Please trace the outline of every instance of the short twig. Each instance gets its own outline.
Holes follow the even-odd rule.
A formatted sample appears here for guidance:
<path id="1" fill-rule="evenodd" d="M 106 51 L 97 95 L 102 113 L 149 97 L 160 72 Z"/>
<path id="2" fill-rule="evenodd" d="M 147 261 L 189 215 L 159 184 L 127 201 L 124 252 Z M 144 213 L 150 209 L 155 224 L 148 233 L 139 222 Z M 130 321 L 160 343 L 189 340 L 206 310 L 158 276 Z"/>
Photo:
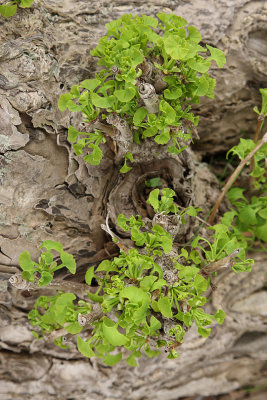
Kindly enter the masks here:
<path id="1" fill-rule="evenodd" d="M 36 290 L 45 289 L 45 290 L 49 289 L 69 291 L 76 293 L 79 297 L 83 297 L 87 295 L 88 287 L 87 285 L 82 283 L 70 281 L 59 279 L 53 279 L 48 285 L 44 286 L 38 286 L 38 279 L 36 276 L 34 282 L 29 282 L 24 279 L 23 278 L 21 273 L 16 273 L 9 278 L 9 283 L 17 289 L 22 290 Z"/>
<path id="2" fill-rule="evenodd" d="M 217 271 L 222 268 L 227 268 L 231 266 L 234 258 L 235 257 L 240 253 L 240 249 L 236 249 L 229 255 L 217 261 L 213 262 L 202 268 L 201 267 L 201 272 L 207 275 L 209 275 L 214 272 Z"/>
<path id="3" fill-rule="evenodd" d="M 87 314 L 83 314 L 79 313 L 78 316 L 78 322 L 81 326 L 86 327 L 90 326 L 94 321 L 101 319 L 104 315 L 102 308 L 100 304 L 95 304 L 91 312 Z"/>
<path id="4" fill-rule="evenodd" d="M 220 196 L 219 196 L 211 214 L 209 218 L 208 219 L 208 223 L 212 225 L 216 214 L 219 207 L 227 191 L 236 179 L 238 175 L 246 164 L 262 146 L 266 143 L 267 143 L 267 131 L 257 146 L 249 153 L 245 159 L 241 161 L 239 165 L 234 172 L 230 177 L 227 182 L 225 186 L 222 189 Z"/>
<path id="5" fill-rule="evenodd" d="M 110 235 L 116 244 L 123 252 L 128 253 L 129 249 L 121 243 L 121 241 L 118 236 L 113 233 L 110 228 L 108 223 L 109 217 L 109 213 L 108 211 L 106 218 L 106 224 L 101 224 L 101 229 L 102 229 Z"/>

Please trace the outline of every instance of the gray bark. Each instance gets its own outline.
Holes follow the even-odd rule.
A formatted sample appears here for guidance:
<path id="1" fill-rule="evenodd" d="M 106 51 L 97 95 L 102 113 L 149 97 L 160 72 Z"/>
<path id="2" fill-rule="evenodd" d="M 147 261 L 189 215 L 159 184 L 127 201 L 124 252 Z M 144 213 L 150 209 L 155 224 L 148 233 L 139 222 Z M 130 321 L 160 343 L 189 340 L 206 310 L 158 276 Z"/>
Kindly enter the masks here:
<path id="1" fill-rule="evenodd" d="M 27 314 L 40 294 L 38 290 L 29 292 L 17 290 L 8 283 L 9 278 L 18 271 L 18 255 L 27 249 L 36 260 L 42 240 L 50 239 L 57 240 L 76 258 L 78 267 L 77 279 L 82 283 L 86 269 L 91 265 L 117 254 L 117 248 L 101 228 L 105 221 L 107 208 L 114 224 L 119 211 L 129 216 L 135 211 L 142 215 L 138 200 L 138 189 L 147 176 L 154 177 L 161 166 L 177 193 L 181 193 L 181 206 L 194 204 L 208 211 L 215 201 L 218 193 L 218 183 L 205 164 L 201 163 L 201 156 L 227 150 L 244 134 L 253 137 L 257 116 L 252 110 L 260 101 L 258 88 L 266 86 L 266 29 L 267 7 L 263 1 L 238 0 L 200 0 L 94 1 L 62 1 L 48 0 L 38 2 L 30 9 L 20 9 L 15 16 L 7 20 L 1 18 L 0 75 L 0 267 L 0 396 L 2 400 L 17 399 L 47 400 L 52 399 L 106 400 L 123 399 L 139 400 L 176 399 L 180 397 L 199 395 L 204 396 L 226 393 L 247 386 L 257 386 L 266 383 L 266 278 L 267 260 L 266 253 L 252 254 L 256 261 L 251 274 L 236 274 L 222 270 L 214 283 L 217 289 L 211 293 L 208 311 L 223 307 L 226 313 L 226 322 L 221 326 L 213 325 L 211 338 L 201 339 L 192 328 L 185 337 L 185 342 L 179 349 L 180 359 L 168 361 L 163 355 L 156 359 L 141 359 L 138 368 L 131 368 L 124 364 L 107 368 L 97 361 L 85 359 L 77 350 L 72 341 L 70 351 L 60 349 L 52 344 L 36 340 L 31 334 Z M 199 133 L 201 140 L 194 145 L 195 155 L 189 150 L 179 157 L 170 157 L 163 149 L 160 160 L 155 161 L 151 155 L 158 150 L 156 144 L 144 150 L 147 161 L 145 165 L 137 164 L 122 180 L 118 175 L 114 163 L 114 156 L 108 144 L 103 145 L 104 159 L 99 166 L 90 166 L 75 156 L 66 138 L 66 129 L 70 121 L 70 114 L 57 109 L 58 97 L 73 85 L 92 76 L 98 67 L 89 52 L 105 32 L 104 24 L 126 13 L 154 15 L 158 12 L 172 12 L 182 16 L 201 31 L 203 42 L 216 46 L 226 51 L 227 63 L 221 71 L 214 67 L 212 73 L 217 80 L 214 100 L 204 99 L 196 108 L 200 118 Z M 71 123 L 78 128 L 82 119 L 73 113 Z M 191 227 L 189 221 L 180 236 L 187 235 Z M 64 272 L 59 277 L 65 279 Z"/>

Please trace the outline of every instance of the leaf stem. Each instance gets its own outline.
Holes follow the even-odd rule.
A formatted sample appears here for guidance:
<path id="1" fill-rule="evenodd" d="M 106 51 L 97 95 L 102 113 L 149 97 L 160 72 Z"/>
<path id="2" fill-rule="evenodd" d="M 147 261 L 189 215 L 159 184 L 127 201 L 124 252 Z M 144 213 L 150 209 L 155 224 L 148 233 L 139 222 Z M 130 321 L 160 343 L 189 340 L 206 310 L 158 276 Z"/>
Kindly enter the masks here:
<path id="1" fill-rule="evenodd" d="M 217 200 L 212 212 L 209 218 L 208 219 L 208 223 L 212 225 L 216 214 L 221 203 L 227 191 L 231 186 L 236 179 L 238 175 L 246 164 L 262 146 L 266 143 L 267 143 L 267 132 L 266 132 L 256 147 L 249 153 L 245 159 L 243 159 L 230 177 L 225 185 L 222 189 L 221 193 Z"/>

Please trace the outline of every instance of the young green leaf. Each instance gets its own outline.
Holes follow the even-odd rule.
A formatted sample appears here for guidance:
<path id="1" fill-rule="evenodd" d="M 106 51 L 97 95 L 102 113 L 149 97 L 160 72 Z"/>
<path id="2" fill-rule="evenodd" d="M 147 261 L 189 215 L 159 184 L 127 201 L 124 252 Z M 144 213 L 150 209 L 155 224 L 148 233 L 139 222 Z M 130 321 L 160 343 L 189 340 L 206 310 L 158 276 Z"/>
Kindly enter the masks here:
<path id="1" fill-rule="evenodd" d="M 211 328 L 204 328 L 200 326 L 198 328 L 198 334 L 204 338 L 209 337 L 211 332 Z"/>
<path id="2" fill-rule="evenodd" d="M 113 366 L 120 362 L 122 359 L 122 353 L 117 353 L 119 354 L 113 355 L 110 354 L 105 357 L 103 361 L 107 366 Z"/>
<path id="3" fill-rule="evenodd" d="M 85 281 L 89 287 L 90 285 L 91 287 L 91 283 L 94 276 L 94 266 L 90 267 L 86 272 L 85 277 Z"/>
<path id="4" fill-rule="evenodd" d="M 31 259 L 30 253 L 27 251 L 25 251 L 21 253 L 19 257 L 19 264 L 20 266 L 23 271 L 33 271 L 34 269 L 35 263 Z"/>
<path id="5" fill-rule="evenodd" d="M 66 267 L 72 274 L 75 274 L 76 272 L 76 263 L 74 257 L 70 254 L 66 252 L 62 251 L 60 255 L 60 257 L 62 262 L 62 266 Z"/>
<path id="6" fill-rule="evenodd" d="M 5 18 L 11 17 L 11 16 L 15 15 L 15 14 L 17 10 L 17 5 L 12 5 L 12 3 L 11 2 L 6 5 L 0 5 L 0 14 Z"/>
<path id="7" fill-rule="evenodd" d="M 33 282 L 35 281 L 34 276 L 34 271 L 23 271 L 22 274 L 22 278 L 29 282 Z"/>
<path id="8" fill-rule="evenodd" d="M 157 277 L 153 275 L 148 275 L 150 276 L 145 276 L 140 283 L 140 288 L 147 292 L 149 292 L 155 281 L 156 279 L 157 281 Z"/>
<path id="9" fill-rule="evenodd" d="M 117 267 L 114 265 L 113 264 L 111 261 L 107 260 L 103 260 L 99 265 L 96 271 L 98 272 L 101 271 L 107 271 L 105 272 L 114 271 L 118 271 Z"/>
<path id="10" fill-rule="evenodd" d="M 179 272 L 179 278 L 188 282 L 192 280 L 196 276 L 199 271 L 200 270 L 196 267 L 190 266 L 186 266 L 181 270 Z"/>
<path id="11" fill-rule="evenodd" d="M 201 41 L 202 37 L 199 31 L 193 26 L 188 26 L 188 34 L 189 32 L 188 38 L 192 41 L 196 43 L 199 43 Z"/>
<path id="12" fill-rule="evenodd" d="M 148 111 L 143 107 L 137 109 L 133 117 L 133 122 L 135 126 L 140 126 L 141 122 L 144 120 L 148 113 Z"/>
<path id="13" fill-rule="evenodd" d="M 83 328 L 78 322 L 79 321 L 75 321 L 71 323 L 72 324 L 66 325 L 64 326 L 68 333 L 72 334 L 73 335 L 74 335 L 81 332 Z"/>
<path id="14" fill-rule="evenodd" d="M 159 208 L 159 189 L 154 189 L 154 190 L 150 192 L 149 197 L 147 201 L 147 203 L 151 205 L 153 208 L 155 212 L 157 212 Z"/>
<path id="15" fill-rule="evenodd" d="M 200 59 L 200 56 L 197 60 L 193 58 L 189 60 L 188 59 L 187 65 L 188 63 L 189 67 L 196 71 L 204 74 L 205 73 L 209 70 L 211 64 L 209 61 L 205 60 L 201 57 Z"/>
<path id="16" fill-rule="evenodd" d="M 127 160 L 131 161 L 132 163 L 133 161 L 133 154 L 129 152 L 127 152 L 124 157 L 124 164 L 122 168 L 120 170 L 121 173 L 125 173 L 129 172 L 132 168 L 132 167 L 127 166 Z"/>
<path id="17" fill-rule="evenodd" d="M 82 81 L 80 85 L 80 87 L 84 88 L 90 91 L 92 91 L 96 89 L 101 83 L 102 82 L 98 79 L 87 79 L 83 81 Z"/>
<path id="18" fill-rule="evenodd" d="M 41 277 L 38 282 L 38 284 L 40 287 L 48 285 L 52 280 L 53 279 L 53 275 L 50 273 L 46 271 L 42 271 L 41 273 Z"/>
<path id="19" fill-rule="evenodd" d="M 92 143 L 88 145 L 89 150 L 90 149 L 92 149 L 92 152 L 89 154 L 83 157 L 83 159 L 87 162 L 92 165 L 99 165 L 102 159 L 103 153 L 99 146 L 95 144 Z"/>
<path id="20" fill-rule="evenodd" d="M 118 332 L 118 330 L 114 322 L 105 316 L 103 319 L 103 332 L 104 336 L 108 342 L 114 346 L 121 346 L 126 345 L 129 341 L 129 339 L 124 335 Z"/>
<path id="21" fill-rule="evenodd" d="M 128 102 L 130 101 L 135 97 L 136 93 L 136 89 L 132 87 L 129 87 L 125 89 L 117 90 L 114 93 L 114 94 L 118 99 L 119 101 L 124 102 Z"/>
<path id="22" fill-rule="evenodd" d="M 129 366 L 135 367 L 138 366 L 136 359 L 134 355 L 135 354 L 131 354 L 130 356 L 126 358 L 126 360 Z"/>
<path id="23" fill-rule="evenodd" d="M 115 98 L 114 96 L 102 97 L 95 93 L 92 93 L 91 97 L 93 105 L 97 107 L 106 109 L 112 107 L 113 103 L 114 105 Z"/>
<path id="24" fill-rule="evenodd" d="M 206 46 L 210 52 L 211 55 L 210 56 L 207 60 L 215 60 L 215 61 L 219 68 L 222 68 L 224 65 L 226 61 L 226 59 L 223 51 L 208 45 L 206 45 Z"/>
<path id="25" fill-rule="evenodd" d="M 79 335 L 77 338 L 77 346 L 80 353 L 84 355 L 84 356 L 89 358 L 95 356 L 95 354 L 90 344 L 89 340 L 83 341 L 81 337 Z"/>
<path id="26" fill-rule="evenodd" d="M 64 111 L 66 110 L 68 106 L 68 102 L 72 99 L 72 97 L 70 93 L 66 93 L 68 94 L 62 94 L 59 98 L 58 103 L 58 107 L 60 111 Z"/>
<path id="27" fill-rule="evenodd" d="M 161 145 L 167 144 L 170 140 L 170 135 L 169 130 L 165 129 L 167 130 L 163 130 L 160 134 L 161 135 L 157 135 L 154 140 L 155 140 L 155 142 Z"/>
<path id="28" fill-rule="evenodd" d="M 159 320 L 152 315 L 150 319 L 149 335 L 154 335 L 157 330 L 161 329 L 161 325 L 162 326 Z"/>
<path id="29" fill-rule="evenodd" d="M 41 248 L 45 247 L 48 250 L 55 250 L 60 253 L 63 252 L 63 247 L 61 243 L 55 241 L 49 240 L 45 240 L 47 241 L 43 241 L 40 247 Z"/>
<path id="30" fill-rule="evenodd" d="M 167 297 L 164 297 L 160 298 L 157 304 L 158 304 L 158 308 L 160 312 L 161 312 L 164 317 L 168 318 L 172 318 L 173 315 L 171 307 L 171 301 Z"/>
<path id="31" fill-rule="evenodd" d="M 202 294 L 204 292 L 208 289 L 209 285 L 209 283 L 205 278 L 198 274 L 197 274 L 194 279 L 194 280 L 193 284 L 196 290 L 198 295 Z"/>
<path id="32" fill-rule="evenodd" d="M 223 323 L 225 318 L 225 314 L 223 310 L 218 310 L 214 316 L 214 318 L 218 324 L 222 324 Z"/>
<path id="33" fill-rule="evenodd" d="M 34 1 L 35 0 L 20 0 L 19 6 L 23 8 L 29 8 L 31 6 Z"/>
<path id="34" fill-rule="evenodd" d="M 73 126 L 70 125 L 68 129 L 68 140 L 70 143 L 74 143 L 76 142 L 78 135 L 79 137 L 80 132 L 76 130 Z"/>

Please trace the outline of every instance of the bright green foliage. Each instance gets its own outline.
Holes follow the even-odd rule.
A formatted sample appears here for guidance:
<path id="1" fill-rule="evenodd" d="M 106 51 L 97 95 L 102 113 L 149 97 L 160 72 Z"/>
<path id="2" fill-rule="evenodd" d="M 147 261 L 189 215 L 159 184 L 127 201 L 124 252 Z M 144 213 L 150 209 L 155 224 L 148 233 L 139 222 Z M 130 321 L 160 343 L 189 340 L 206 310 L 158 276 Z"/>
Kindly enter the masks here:
<path id="1" fill-rule="evenodd" d="M 253 260 L 244 258 L 248 242 L 241 232 L 248 232 L 262 240 L 266 240 L 267 204 L 264 197 L 253 197 L 249 205 L 240 188 L 237 192 L 229 191 L 229 198 L 235 208 L 224 215 L 219 224 L 209 228 L 211 232 L 209 239 L 196 235 L 178 251 L 173 246 L 173 238 L 162 226 L 145 222 L 138 216 L 125 217 L 122 213 L 118 216 L 117 225 L 126 232 L 130 232 L 133 245 L 112 260 L 104 260 L 97 266 L 90 266 L 85 275 L 85 281 L 88 288 L 86 300 L 80 300 L 72 293 L 59 292 L 54 296 L 40 296 L 29 316 L 30 322 L 46 337 L 53 332 L 61 334 L 62 327 L 68 335 L 77 335 L 77 348 L 85 357 L 97 357 L 110 367 L 121 361 L 123 356 L 122 347 L 129 353 L 126 360 L 130 366 L 137 366 L 137 360 L 143 353 L 148 357 L 158 356 L 162 347 L 169 349 L 168 359 L 179 357 L 175 347 L 182 342 L 186 329 L 196 323 L 199 335 L 205 338 L 211 334 L 211 323 L 223 324 L 225 315 L 221 309 L 213 315 L 206 313 L 203 308 L 207 300 L 205 293 L 209 290 L 211 276 L 207 271 L 221 260 L 236 272 L 250 270 Z M 58 102 L 58 109 L 83 112 L 88 123 L 97 121 L 106 124 L 107 117 L 114 114 L 126 121 L 133 133 L 133 139 L 138 145 L 151 136 L 159 145 L 168 145 L 168 152 L 179 154 L 185 147 L 180 146 L 179 139 L 191 139 L 192 126 L 198 124 L 198 118 L 193 115 L 190 104 L 198 104 L 200 95 L 212 98 L 216 80 L 209 77 L 208 72 L 213 59 L 221 69 L 226 61 L 223 52 L 211 46 L 200 47 L 201 35 L 196 28 L 188 25 L 186 20 L 176 15 L 159 13 L 157 17 L 124 15 L 106 25 L 107 34 L 90 54 L 99 58 L 98 64 L 104 68 L 91 79 L 87 79 L 71 88 L 70 92 L 62 95 Z M 23 252 L 19 258 L 23 279 L 34 283 L 39 277 L 39 287 L 50 283 L 56 270 L 66 266 L 72 274 L 76 273 L 76 264 L 73 256 L 65 252 L 61 243 L 47 240 L 40 247 L 46 249 L 39 258 L 38 263 L 32 261 L 29 252 Z M 148 202 L 156 213 L 179 215 L 179 223 L 185 223 L 185 215 L 195 218 L 201 209 L 190 206 L 180 211 L 174 200 L 175 192 L 169 188 L 162 188 L 161 178 L 155 177 L 146 182 L 147 187 L 155 189 L 150 192 Z M 98 165 L 102 158 L 101 143 L 105 143 L 105 136 L 99 129 L 89 133 L 78 131 L 71 125 L 68 131 L 68 138 L 76 154 L 92 165 Z M 159 106 L 157 113 L 149 113 L 145 105 L 140 107 L 138 79 L 145 81 L 145 65 L 151 63 L 155 74 L 167 84 L 167 88 L 158 94 Z M 252 175 L 261 187 L 266 183 L 262 167 L 266 150 L 264 146 L 258 155 Z M 253 149 L 254 143 L 242 141 L 230 151 L 242 159 Z M 85 322 L 85 333 L 79 322 L 81 316 L 89 316 L 94 313 L 96 306 L 102 309 L 103 316 L 91 319 L 90 334 L 85 336 L 88 327 Z M 126 162 L 133 162 L 133 155 L 127 150 L 120 173 L 126 173 L 131 169 Z M 262 89 L 263 103 L 262 113 L 266 112 L 266 89 Z M 65 349 L 62 336 L 54 342 Z M 92 294 L 89 287 L 97 281 L 98 287 Z M 59 256 L 61 263 L 54 261 L 54 251 Z M 164 330 L 168 321 L 170 329 Z M 35 337 L 39 338 L 38 332 L 34 332 Z"/>
<path id="2" fill-rule="evenodd" d="M 191 125 L 198 125 L 198 118 L 192 113 L 190 104 L 198 103 L 200 96 L 214 97 L 215 79 L 209 77 L 208 72 L 213 59 L 221 69 L 226 61 L 222 51 L 211 46 L 203 47 L 199 45 L 201 35 L 194 26 L 188 26 L 186 20 L 173 14 L 158 13 L 157 17 L 124 15 L 117 20 L 106 23 L 107 35 L 101 38 L 96 48 L 91 51 L 92 55 L 99 58 L 98 64 L 104 68 L 95 75 L 93 79 L 87 79 L 71 88 L 70 92 L 61 96 L 58 103 L 59 110 L 81 111 L 85 116 L 85 122 L 91 122 L 97 118 L 103 123 L 112 112 L 118 114 L 122 119 L 126 120 L 133 132 L 133 137 L 137 144 L 147 138 L 154 137 L 155 142 L 162 145 L 169 144 L 168 149 L 171 153 L 179 154 L 185 147 L 180 148 L 179 139 L 191 140 Z M 139 106 L 138 79 L 145 79 L 144 67 L 146 63 L 150 64 L 166 83 L 167 87 L 163 92 L 158 94 L 159 102 L 159 110 L 157 114 L 149 114 L 146 108 Z M 125 163 L 120 171 L 124 173 L 130 171 Z M 183 126 L 187 126 L 187 133 L 184 133 Z M 86 161 L 90 164 L 92 160 L 87 157 Z M 208 51 L 209 55 L 203 57 Z"/>
<path id="3" fill-rule="evenodd" d="M 49 240 L 45 240 L 42 244 L 40 248 L 46 248 L 47 250 L 41 254 L 38 260 L 38 263 L 31 260 L 30 252 L 26 251 L 22 252 L 19 257 L 19 264 L 22 270 L 22 278 L 30 282 L 34 282 L 38 278 L 38 286 L 44 286 L 48 284 L 53 280 L 54 272 L 64 267 L 65 267 L 74 275 L 76 271 L 76 263 L 72 255 L 64 251 L 62 245 L 57 242 Z M 58 252 L 59 254 L 61 262 L 59 266 L 55 260 L 54 262 L 54 256 L 50 250 Z"/>
<path id="4" fill-rule="evenodd" d="M 232 265 L 232 269 L 236 272 L 246 272 L 251 271 L 251 266 L 255 261 L 251 259 L 246 259 L 245 252 L 247 248 L 246 240 L 240 231 L 239 228 L 232 224 L 234 214 L 230 212 L 225 214 L 220 223 L 209 228 L 207 228 L 215 231 L 211 236 L 211 241 L 197 235 L 192 242 L 192 248 L 200 248 L 203 252 L 208 263 L 218 261 L 230 255 L 237 249 L 241 251 L 236 255 L 237 261 L 236 259 Z M 201 263 L 201 259 L 193 252 L 191 250 L 190 257 L 197 264 Z"/>
<path id="5" fill-rule="evenodd" d="M 250 233 L 246 238 L 249 247 L 253 247 L 253 244 L 256 239 L 262 240 L 263 242 L 267 242 L 267 196 L 260 197 L 252 196 L 250 201 L 242 194 L 246 189 L 236 188 L 232 188 L 228 193 L 228 197 L 231 203 L 235 208 L 231 211 L 225 214 L 224 217 L 226 219 L 228 215 L 234 221 L 235 229 L 235 235 L 241 236 L 243 232 Z"/>
<path id="6" fill-rule="evenodd" d="M 131 237 L 138 247 L 142 247 L 142 251 L 132 247 L 127 253 L 123 252 L 112 260 L 104 260 L 97 267 L 89 267 L 85 279 L 89 289 L 94 276 L 100 284 L 98 291 L 94 294 L 87 292 L 89 301 L 100 303 L 104 314 L 102 318 L 92 322 L 90 337 L 86 340 L 78 336 L 77 345 L 80 352 L 87 357 L 97 356 L 107 365 L 113 365 L 122 360 L 121 346 L 130 352 L 126 360 L 132 367 L 137 365 L 136 359 L 144 352 L 149 358 L 158 355 L 161 347 L 166 345 L 170 349 L 168 358 L 175 358 L 179 356 L 172 344 L 182 341 L 185 333 L 184 326 L 190 327 L 194 322 L 197 326 L 199 334 L 204 337 L 209 336 L 211 331 L 210 324 L 214 321 L 222 325 L 225 313 L 220 309 L 213 315 L 205 313 L 203 307 L 207 300 L 204 294 L 209 287 L 210 281 L 200 273 L 203 267 L 213 261 L 217 261 L 234 251 L 241 244 L 228 233 L 228 226 L 221 224 L 213 226 L 215 232 L 210 241 L 196 236 L 189 252 L 183 247 L 176 259 L 168 257 L 177 280 L 170 284 L 164 277 L 162 257 L 168 255 L 172 248 L 172 237 L 157 224 L 152 228 L 152 232 L 147 231 L 140 217 L 126 217 L 121 213 L 118 218 L 118 225 L 126 231 L 131 230 Z M 92 311 L 92 304 L 86 301 L 77 301 L 75 294 L 59 292 L 57 296 L 43 296 L 39 298 L 29 316 L 30 322 L 41 330 L 43 336 L 64 327 L 69 334 L 75 335 L 81 332 L 82 328 L 77 321 L 78 314 L 86 315 Z M 247 264 L 253 260 L 245 260 L 242 251 L 233 264 L 233 270 L 249 270 Z M 42 244 L 49 250 L 62 251 L 62 246 L 58 242 L 47 241 Z M 166 319 L 171 319 L 174 325 L 162 339 L 162 325 Z M 158 349 L 152 350 L 147 343 L 152 339 L 156 344 Z M 54 340 L 57 345 L 65 347 L 61 339 Z M 191 206 L 189 214 L 197 214 L 197 210 Z M 199 249 L 203 250 L 203 256 L 199 257 Z"/>
<path id="7" fill-rule="evenodd" d="M 93 133 L 89 133 L 81 132 L 77 131 L 74 127 L 70 125 L 68 131 L 68 139 L 70 143 L 75 143 L 73 146 L 74 151 L 77 156 L 83 155 L 83 159 L 89 163 L 93 165 L 99 165 L 102 158 L 102 151 L 99 147 L 100 143 L 105 143 L 105 139 L 102 134 L 98 129 Z M 84 155 L 84 149 L 89 148 L 91 153 Z M 78 137 L 83 135 L 84 137 L 78 139 Z"/>
<path id="8" fill-rule="evenodd" d="M 0 15 L 1 13 L 2 17 L 7 18 L 12 16 L 16 13 L 17 9 L 18 6 L 22 8 L 29 8 L 32 4 L 35 1 L 33 0 L 15 0 L 7 2 L 5 5 L 0 5 Z"/>
<path id="9" fill-rule="evenodd" d="M 162 190 L 156 189 L 155 188 L 152 192 L 151 190 L 147 203 L 151 205 L 156 213 L 164 212 L 165 214 L 170 213 L 177 214 L 178 210 L 177 206 L 174 202 L 173 197 L 175 196 L 175 192 L 171 189 L 167 188 L 160 189 Z M 160 194 L 160 198 L 159 197 Z"/>
<path id="10" fill-rule="evenodd" d="M 199 275 L 200 269 L 196 267 L 182 267 L 173 260 L 174 268 L 177 268 L 177 282 L 170 286 L 164 278 L 162 269 L 156 260 L 159 255 L 143 255 L 136 249 L 130 249 L 128 254 L 122 253 L 112 261 L 105 260 L 95 270 L 91 270 L 90 275 L 105 271 L 105 277 L 101 279 L 103 291 L 101 305 L 105 314 L 115 311 L 117 323 L 105 316 L 98 321 L 93 323 L 93 330 L 90 338 L 85 342 L 78 336 L 78 349 L 87 357 L 96 356 L 102 359 L 109 366 L 121 360 L 121 353 L 113 354 L 114 349 L 123 346 L 131 353 L 128 359 L 130 366 L 141 354 L 141 348 L 149 356 L 154 356 L 160 353 L 150 349 L 147 343 L 148 338 L 152 337 L 157 341 L 162 324 L 159 319 L 166 318 L 173 318 L 178 322 L 170 332 L 169 341 L 158 341 L 159 348 L 163 345 L 171 344 L 174 336 L 181 343 L 185 332 L 179 322 L 183 321 L 188 327 L 195 321 L 202 336 L 208 336 L 209 330 L 205 327 L 211 323 L 213 318 L 222 324 L 223 319 L 223 312 L 221 311 L 213 316 L 205 313 L 200 307 L 205 304 L 206 300 L 201 294 L 208 289 L 209 283 L 205 278 Z M 81 301 L 75 306 L 75 295 L 69 293 L 61 294 L 50 297 L 43 296 L 39 298 L 29 316 L 31 323 L 41 329 L 43 335 L 63 327 L 71 334 L 77 334 L 83 329 L 77 322 L 78 313 L 85 314 L 91 311 L 91 304 Z M 163 247 L 159 239 L 157 244 L 151 245 L 151 238 L 147 235 L 147 240 L 144 244 L 148 254 L 150 253 L 151 246 L 156 250 Z M 179 306 L 180 301 L 187 301 L 190 311 L 184 313 Z M 56 344 L 62 345 L 62 341 L 57 341 Z M 132 230 L 137 226 L 132 223 Z M 86 283 L 92 283 L 87 278 Z M 152 310 L 157 316 L 151 314 Z"/>
<path id="11" fill-rule="evenodd" d="M 82 300 L 78 301 L 77 305 L 74 304 L 76 297 L 73 293 L 63 293 L 61 292 L 55 296 L 43 296 L 39 297 L 35 304 L 34 309 L 30 311 L 28 317 L 32 325 L 37 327 L 41 330 L 42 336 L 37 338 L 41 338 L 45 335 L 62 328 L 65 328 L 68 333 L 73 334 L 81 333 L 82 327 L 77 320 L 79 314 L 85 314 L 91 311 L 92 307 L 90 304 Z M 61 347 L 66 348 L 62 344 L 62 340 L 57 340 L 55 343 Z"/>
<path id="12" fill-rule="evenodd" d="M 136 218 L 132 216 L 130 218 L 126 218 L 123 214 L 119 214 L 117 223 L 120 227 L 126 231 L 128 231 L 131 227 L 131 237 L 132 241 L 134 241 L 137 246 L 142 246 L 146 243 L 146 249 L 148 254 L 155 249 L 161 248 L 167 255 L 171 250 L 173 241 L 171 235 L 167 232 L 159 225 L 154 225 L 152 229 L 153 233 L 147 232 L 141 232 L 141 228 L 145 225 L 144 224 L 139 217 Z"/>
<path id="13" fill-rule="evenodd" d="M 129 152 L 127 152 L 124 159 L 125 160 L 124 163 L 123 167 L 120 170 L 121 173 L 125 173 L 129 172 L 132 168 L 132 167 L 127 166 L 127 160 L 131 161 L 132 163 L 133 161 L 133 155 Z"/>
<path id="14" fill-rule="evenodd" d="M 254 107 L 254 110 L 255 112 L 263 117 L 266 117 L 267 115 L 267 88 L 261 88 L 260 90 L 259 88 L 262 98 L 262 104 L 261 111 L 259 111 L 258 107 Z"/>
<path id="15" fill-rule="evenodd" d="M 178 212 L 178 206 L 174 203 L 174 199 L 175 194 L 174 190 L 168 188 L 164 188 L 160 190 L 156 189 L 150 192 L 147 202 L 149 204 L 153 207 L 155 213 L 170 214 L 168 213 L 177 214 Z M 186 214 L 193 217 L 196 217 L 198 212 L 201 211 L 201 208 L 195 208 L 192 206 L 183 209 L 179 214 L 182 223 L 185 223 L 184 215 Z M 154 181 L 157 182 L 159 181 Z"/>
<path id="16" fill-rule="evenodd" d="M 266 172 L 265 161 L 267 157 L 267 144 L 264 144 L 257 152 L 254 157 L 254 166 L 253 171 L 249 174 L 254 178 L 253 181 L 254 187 L 263 191 L 267 189 L 267 183 Z M 228 151 L 227 156 L 231 153 L 238 156 L 240 160 L 243 160 L 256 146 L 253 140 L 249 139 L 245 139 L 241 138 L 240 143 L 232 148 Z"/>
<path id="17" fill-rule="evenodd" d="M 266 196 L 267 184 L 266 170 L 267 144 L 265 143 L 260 148 L 254 156 L 252 165 L 253 167 L 250 173 L 251 181 L 254 187 L 257 191 L 257 196 L 253 196 L 250 192 L 246 192 L 247 188 L 240 188 L 236 187 L 231 189 L 228 193 L 228 198 L 234 208 L 223 216 L 222 220 L 227 221 L 228 226 L 232 227 L 232 234 L 238 238 L 243 240 L 244 244 L 244 248 L 252 249 L 255 240 L 267 242 L 267 200 Z M 241 139 L 239 144 L 228 151 L 227 155 L 231 153 L 238 156 L 240 160 L 244 160 L 257 144 L 252 139 Z M 263 124 L 264 119 L 267 115 L 267 88 L 259 89 L 262 96 L 262 105 L 260 113 L 257 107 L 253 109 L 259 114 L 258 123 L 261 122 L 260 128 L 257 127 L 259 135 Z"/>

